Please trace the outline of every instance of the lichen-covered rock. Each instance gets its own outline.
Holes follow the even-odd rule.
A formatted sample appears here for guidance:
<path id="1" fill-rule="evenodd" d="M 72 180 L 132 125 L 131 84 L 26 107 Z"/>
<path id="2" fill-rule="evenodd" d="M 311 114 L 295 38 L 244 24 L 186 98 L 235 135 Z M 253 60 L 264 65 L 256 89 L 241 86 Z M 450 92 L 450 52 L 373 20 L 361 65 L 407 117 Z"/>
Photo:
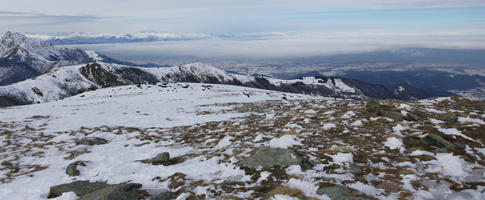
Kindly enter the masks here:
<path id="1" fill-rule="evenodd" d="M 48 198 L 52 198 L 60 196 L 64 193 L 67 192 L 73 192 L 78 196 L 82 196 L 95 191 L 102 188 L 109 186 L 107 183 L 101 182 L 78 181 L 77 181 L 73 181 L 75 182 L 64 184 L 58 185 L 50 187 L 50 191 L 48 197 Z"/>
<path id="2" fill-rule="evenodd" d="M 268 168 L 279 165 L 280 166 L 284 166 L 297 165 L 301 163 L 302 159 L 292 150 L 287 149 L 269 148 L 263 148 L 258 150 L 255 154 L 243 160 L 242 160 L 241 164 L 245 166 L 253 168 L 258 168 L 256 167 L 261 166 L 264 168 Z"/>
<path id="3" fill-rule="evenodd" d="M 396 120 L 400 120 L 404 118 L 404 117 L 401 113 L 392 111 L 384 110 L 379 110 L 378 113 L 379 116 L 386 117 Z"/>
<path id="4" fill-rule="evenodd" d="M 77 145 L 89 145 L 91 146 L 96 145 L 100 145 L 108 143 L 109 142 L 105 139 L 97 137 L 86 137 L 81 139 L 76 142 Z"/>
<path id="5" fill-rule="evenodd" d="M 418 121 L 422 119 L 417 115 L 413 113 L 407 113 L 406 115 L 407 119 L 414 121 Z"/>
<path id="6" fill-rule="evenodd" d="M 177 194 L 172 192 L 162 192 L 164 193 L 160 193 L 152 197 L 150 200 L 172 200 L 177 198 Z"/>
<path id="7" fill-rule="evenodd" d="M 137 198 L 140 194 L 138 190 L 138 189 L 142 187 L 142 185 L 141 184 L 133 183 L 121 183 L 123 184 L 110 185 L 85 195 L 78 199 L 81 200 L 136 200 Z"/>
<path id="8" fill-rule="evenodd" d="M 366 200 L 366 198 L 361 197 L 357 197 L 351 196 L 350 190 L 347 187 L 339 185 L 334 185 L 330 186 L 327 186 L 321 187 L 317 190 L 317 194 L 321 195 L 325 195 L 329 197 L 330 199 L 335 200 Z"/>
<path id="9" fill-rule="evenodd" d="M 155 165 L 163 165 L 161 164 L 167 165 L 170 160 L 170 156 L 168 152 L 163 152 L 150 159 L 141 160 L 140 162 Z"/>
<path id="10" fill-rule="evenodd" d="M 374 99 L 369 99 L 367 102 L 366 106 L 366 110 L 370 112 L 376 112 L 377 110 L 381 105 Z"/>
<path id="11" fill-rule="evenodd" d="M 423 141 L 427 144 L 431 146 L 436 146 L 434 147 L 442 148 L 455 149 L 456 147 L 457 146 L 451 143 L 439 136 L 434 134 L 429 134 L 423 138 Z"/>
<path id="12" fill-rule="evenodd" d="M 322 126 L 318 123 L 298 123 L 298 125 L 302 126 L 304 128 L 317 128 Z"/>
<path id="13" fill-rule="evenodd" d="M 66 174 L 70 176 L 76 176 L 80 175 L 80 171 L 77 168 L 77 166 L 86 166 L 86 163 L 83 161 L 76 161 L 74 162 L 69 164 L 66 169 Z"/>

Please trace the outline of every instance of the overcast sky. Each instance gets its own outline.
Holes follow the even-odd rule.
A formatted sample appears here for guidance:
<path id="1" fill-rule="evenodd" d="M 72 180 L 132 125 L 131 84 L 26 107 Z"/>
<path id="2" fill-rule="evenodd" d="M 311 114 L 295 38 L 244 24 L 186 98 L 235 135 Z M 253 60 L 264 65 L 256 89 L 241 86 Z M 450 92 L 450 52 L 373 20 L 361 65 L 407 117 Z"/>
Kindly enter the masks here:
<path id="1" fill-rule="evenodd" d="M 13 0 L 0 0 L 0 32 L 11 31 L 47 34 L 57 32 L 132 33 L 142 31 L 152 31 L 174 33 L 215 34 L 274 33 L 290 37 L 292 41 L 322 38 L 318 41 L 330 41 L 338 44 L 332 38 L 337 38 L 342 42 L 352 39 L 363 41 L 374 41 L 381 44 L 387 42 L 379 41 L 381 36 L 391 43 L 430 46 L 453 46 L 461 48 L 485 46 L 485 0 L 315 0 L 179 0 L 175 1 L 155 0 Z"/>
<path id="2" fill-rule="evenodd" d="M 175 1 L 153 0 L 6 0 L 0 0 L 0 25 L 1 31 L 10 30 L 26 32 L 68 32 L 72 31 L 126 33 L 147 30 L 171 32 L 235 33 L 248 32 L 286 32 L 293 31 L 300 32 L 328 30 L 349 30 L 370 29 L 401 30 L 410 29 L 417 31 L 468 32 L 483 31 L 485 23 L 485 0 L 324 0 L 223 0 L 179 0 Z"/>

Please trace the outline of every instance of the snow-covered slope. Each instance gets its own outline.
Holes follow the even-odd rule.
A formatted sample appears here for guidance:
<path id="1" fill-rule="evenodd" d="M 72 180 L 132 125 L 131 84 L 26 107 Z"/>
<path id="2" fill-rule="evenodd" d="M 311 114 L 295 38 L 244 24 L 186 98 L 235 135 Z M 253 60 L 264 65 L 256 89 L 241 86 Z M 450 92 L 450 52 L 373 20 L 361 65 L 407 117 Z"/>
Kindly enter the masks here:
<path id="1" fill-rule="evenodd" d="M 484 199 L 485 147 L 482 133 L 485 115 L 483 103 L 462 98 L 445 98 L 410 101 L 379 100 L 369 104 L 361 100 L 343 100 L 217 84 L 184 83 L 162 84 L 137 86 L 131 85 L 103 88 L 70 97 L 59 101 L 0 109 L 0 199 L 19 200 L 36 200 L 59 196 L 56 200 L 93 199 L 91 195 L 105 195 L 116 191 L 97 188 L 93 191 L 81 192 L 89 186 L 88 182 L 105 182 L 109 184 L 138 183 L 140 188 L 124 188 L 146 199 L 167 199 L 155 196 L 164 195 L 179 199 L 327 199 L 341 196 L 346 199 L 478 199 Z M 154 163 L 149 160 L 168 153 L 164 163 Z M 64 183 L 64 190 L 54 187 Z M 260 154 L 260 159 L 250 159 Z"/>
<path id="2" fill-rule="evenodd" d="M 359 99 L 369 97 L 376 98 L 415 99 L 426 98 L 431 96 L 408 86 L 401 85 L 394 87 L 368 84 L 360 81 L 335 77 L 306 77 L 302 79 L 284 80 L 261 77 L 242 76 L 228 73 L 214 67 L 197 62 L 168 68 L 143 68 L 103 62 L 93 62 L 93 63 L 56 68 L 38 77 L 6 86 L 0 86 L 0 106 L 7 106 L 46 102 L 66 98 L 90 90 L 94 90 L 99 88 L 133 84 L 144 84 L 185 82 L 220 84 L 235 85 L 277 91 L 308 94 L 331 97 Z"/>
<path id="3" fill-rule="evenodd" d="M 29 38 L 19 33 L 6 32 L 1 38 L 0 45 L 0 85 L 4 85 L 12 83 L 36 76 L 49 70 L 56 67 L 91 62 L 93 59 L 83 51 L 79 49 L 58 48 L 49 43 L 40 40 Z"/>

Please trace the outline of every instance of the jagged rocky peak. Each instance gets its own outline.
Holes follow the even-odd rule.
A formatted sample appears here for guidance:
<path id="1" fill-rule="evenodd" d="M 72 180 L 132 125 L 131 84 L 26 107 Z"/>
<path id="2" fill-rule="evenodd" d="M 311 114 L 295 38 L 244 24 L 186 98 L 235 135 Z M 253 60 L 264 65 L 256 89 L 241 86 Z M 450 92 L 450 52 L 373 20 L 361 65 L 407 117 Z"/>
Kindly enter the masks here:
<path id="1" fill-rule="evenodd" d="M 81 49 L 59 48 L 47 42 L 37 39 L 28 37 L 20 33 L 12 32 L 8 31 L 1 36 L 0 47 L 0 85 L 6 85 L 21 81 L 26 79 L 31 78 L 48 71 L 54 68 L 91 62 L 93 59 Z"/>
<path id="2" fill-rule="evenodd" d="M 32 53 L 38 54 L 43 57 L 60 53 L 58 49 L 55 48 L 52 44 L 36 39 L 27 37 L 20 33 L 7 31 L 2 37 L 1 45 L 3 50 L 2 55 L 8 52 L 14 48 L 21 48 L 25 51 Z"/>

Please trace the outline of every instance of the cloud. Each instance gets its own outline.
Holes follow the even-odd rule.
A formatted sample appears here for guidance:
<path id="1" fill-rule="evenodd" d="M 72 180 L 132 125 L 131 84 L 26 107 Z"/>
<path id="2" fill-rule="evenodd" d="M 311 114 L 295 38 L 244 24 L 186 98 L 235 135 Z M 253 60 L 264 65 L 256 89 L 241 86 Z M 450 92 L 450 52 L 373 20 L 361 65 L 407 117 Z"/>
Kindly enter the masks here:
<path id="1" fill-rule="evenodd" d="M 352 33 L 344 32 L 330 32 L 320 35 L 293 34 L 286 37 L 270 38 L 256 40 L 246 39 L 234 39 L 216 38 L 203 40 L 187 41 L 171 41 L 140 43 L 110 44 L 90 45 L 73 45 L 76 47 L 99 51 L 109 55 L 124 59 L 136 61 L 157 62 L 173 64 L 187 62 L 191 59 L 200 59 L 204 60 L 217 59 L 266 59 L 293 58 L 326 55 L 344 53 L 352 53 L 365 52 L 377 50 L 389 50 L 401 48 L 416 48 L 471 49 L 484 49 L 485 45 L 485 34 L 469 37 L 475 33 L 455 32 L 430 32 L 424 33 L 404 32 L 400 33 L 380 31 L 369 31 L 367 32 Z"/>
<path id="2" fill-rule="evenodd" d="M 12 29 L 18 29 L 24 27 L 36 26 L 55 25 L 59 25 L 76 23 L 83 22 L 89 22 L 99 20 L 104 18 L 101 17 L 85 15 L 56 15 L 42 14 L 30 12 L 20 12 L 4 11 L 0 11 L 0 29 L 6 29 L 1 31 L 6 31 Z"/>

